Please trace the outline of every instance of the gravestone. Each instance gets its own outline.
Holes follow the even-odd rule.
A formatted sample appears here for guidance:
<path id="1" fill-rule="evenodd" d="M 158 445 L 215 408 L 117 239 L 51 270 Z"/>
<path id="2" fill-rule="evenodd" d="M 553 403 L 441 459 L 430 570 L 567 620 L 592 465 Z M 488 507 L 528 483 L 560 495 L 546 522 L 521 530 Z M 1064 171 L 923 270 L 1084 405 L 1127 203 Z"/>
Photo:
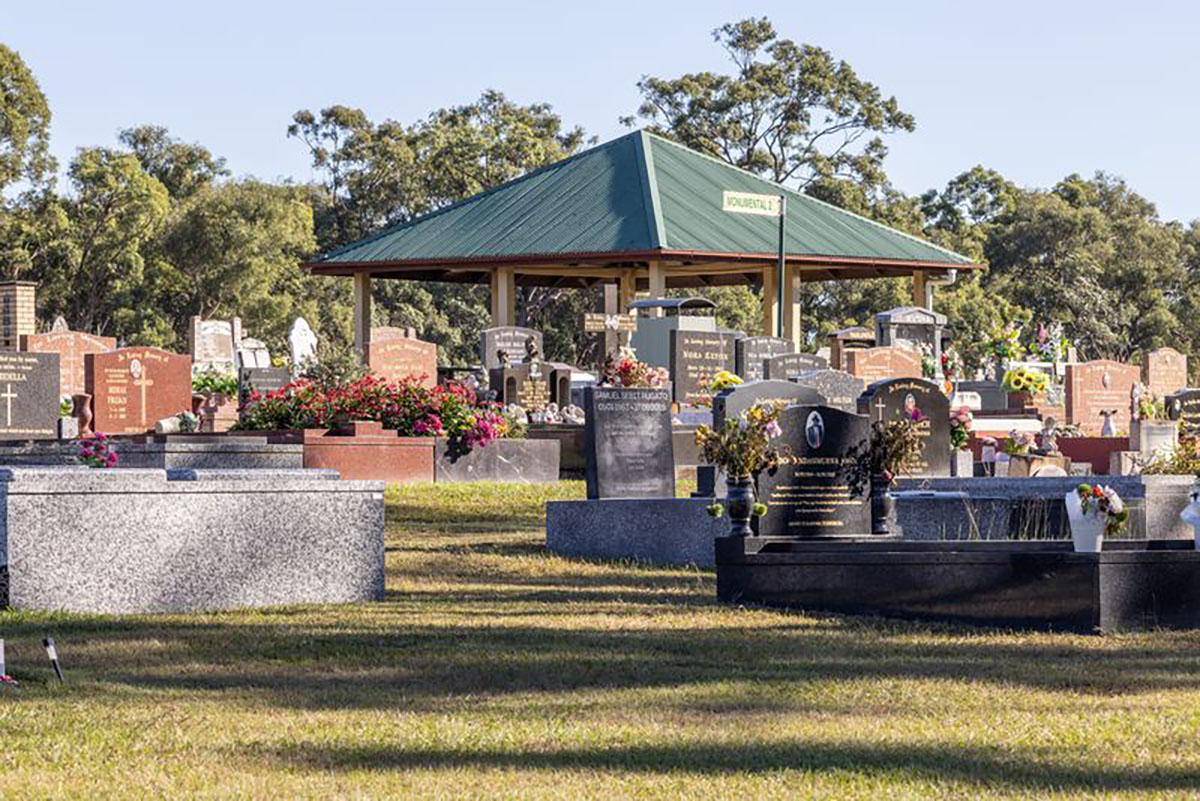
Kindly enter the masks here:
<path id="1" fill-rule="evenodd" d="M 814 389 L 802 386 L 789 381 L 769 380 L 760 380 L 745 383 L 718 393 L 713 399 L 713 424 L 717 429 L 723 426 L 725 420 L 739 415 L 761 401 L 783 401 L 789 404 L 801 404 L 820 405 L 825 403 L 824 397 Z"/>
<path id="2" fill-rule="evenodd" d="M 241 340 L 241 320 L 235 317 L 231 320 L 204 319 L 194 315 L 191 319 L 190 342 L 193 368 L 196 372 L 213 371 L 231 374 L 236 368 L 237 348 Z"/>
<path id="3" fill-rule="evenodd" d="M 978 380 L 957 382 L 956 389 L 962 393 L 976 393 L 980 398 L 980 411 L 987 412 L 1006 412 L 1009 408 L 1008 394 L 998 381 Z"/>
<path id="4" fill-rule="evenodd" d="M 1169 418 L 1178 421 L 1180 425 L 1180 437 L 1200 437 L 1200 389 L 1190 388 L 1176 393 L 1165 400 Z"/>
<path id="5" fill-rule="evenodd" d="M 191 410 L 192 404 L 191 380 L 192 376 L 191 358 L 152 347 L 129 347 L 103 353 L 89 354 L 85 357 L 86 391 L 93 396 L 92 430 L 109 434 L 132 434 L 149 432 L 159 420 Z"/>
<path id="6" fill-rule="evenodd" d="M 299 317 L 294 320 L 288 334 L 289 354 L 293 373 L 297 374 L 303 370 L 308 364 L 316 361 L 318 340 L 311 327 L 303 317 Z"/>
<path id="7" fill-rule="evenodd" d="M 848 351 L 843 354 L 843 369 L 868 384 L 891 378 L 922 378 L 921 358 L 918 353 L 910 349 L 898 347 L 875 347 Z"/>
<path id="8" fill-rule="evenodd" d="M 548 363 L 540 360 L 530 362 L 514 364 L 507 367 L 492 368 L 489 372 L 489 387 L 497 393 L 496 400 L 504 405 L 518 404 L 528 412 L 541 411 L 551 402 L 553 393 L 551 383 L 554 371 Z"/>
<path id="9" fill-rule="evenodd" d="M 57 439 L 60 393 L 60 374 L 59 355 L 52 353 L 40 353 L 0 352 L 0 439 Z"/>
<path id="10" fill-rule="evenodd" d="M 846 370 L 845 353 L 851 350 L 860 350 L 876 346 L 874 331 L 860 326 L 852 326 L 835 332 L 829 336 L 830 366 L 835 369 Z"/>
<path id="11" fill-rule="evenodd" d="M 369 368 L 388 383 L 396 383 L 409 376 L 417 379 L 420 386 L 431 388 L 437 384 L 437 348 L 436 344 L 405 336 L 393 336 L 379 329 L 372 329 L 371 342 L 366 347 L 366 361 Z M 402 331 L 402 329 L 389 329 L 389 331 Z M 377 333 L 382 335 L 377 339 Z"/>
<path id="12" fill-rule="evenodd" d="M 791 380 L 798 385 L 812 388 L 823 396 L 825 404 L 850 413 L 857 413 L 857 402 L 865 387 L 863 380 L 843 371 L 831 369 L 821 369 L 803 373 Z"/>
<path id="13" fill-rule="evenodd" d="M 116 349 L 116 338 L 66 330 L 62 331 L 53 330 L 48 333 L 24 335 L 21 347 L 23 351 L 41 353 L 56 353 L 59 357 L 60 379 L 60 392 L 65 395 L 73 395 L 85 392 L 85 355 L 92 353 L 100 353 Z"/>
<path id="14" fill-rule="evenodd" d="M 268 368 L 272 367 L 270 352 L 265 343 L 255 338 L 243 337 L 237 347 L 236 352 L 237 369 L 250 368 Z"/>
<path id="15" fill-rule="evenodd" d="M 481 333 L 480 354 L 481 361 L 485 369 L 489 370 L 502 366 L 499 354 L 502 350 L 506 355 L 510 364 L 520 363 L 526 361 L 526 344 L 530 336 L 534 338 L 538 354 L 543 354 L 543 336 L 541 332 L 528 328 L 512 326 L 503 326 L 486 329 Z"/>
<path id="16" fill-rule="evenodd" d="M 761 473 L 758 480 L 759 497 L 767 503 L 767 511 L 758 521 L 758 535 L 809 538 L 865 537 L 871 535 L 871 522 L 866 458 L 869 450 L 870 426 L 867 417 L 822 405 L 794 405 L 782 411 L 779 421 L 784 433 L 779 443 L 788 449 L 779 468 Z"/>
<path id="17" fill-rule="evenodd" d="M 70 330 L 67 321 L 61 314 L 55 317 L 50 330 L 53 333 L 65 332 Z"/>
<path id="18" fill-rule="evenodd" d="M 244 407 L 249 401 L 250 395 L 256 391 L 263 396 L 287 386 L 292 380 L 290 371 L 286 368 L 262 367 L 244 367 L 239 372 L 239 405 Z"/>
<path id="19" fill-rule="evenodd" d="M 1142 381 L 1156 398 L 1164 398 L 1188 387 L 1188 361 L 1186 355 L 1170 347 L 1163 347 L 1144 354 L 1142 364 Z"/>
<path id="20" fill-rule="evenodd" d="M 717 332 L 670 330 L 670 354 L 669 372 L 675 402 L 681 405 L 694 405 L 699 400 L 709 396 L 707 384 L 720 370 L 733 371 L 734 367 L 733 339 L 729 335 Z"/>
<path id="21" fill-rule="evenodd" d="M 949 400 L 937 385 L 927 380 L 905 378 L 881 381 L 871 384 L 859 399 L 858 405 L 859 413 L 867 416 L 871 422 L 905 419 L 918 419 L 917 428 L 923 443 L 920 453 L 905 466 L 901 475 L 927 477 L 950 476 L 951 449 L 950 444 Z"/>
<path id="22" fill-rule="evenodd" d="M 875 315 L 876 333 L 876 344 L 881 347 L 896 346 L 919 351 L 923 348 L 928 348 L 936 358 L 940 358 L 942 333 L 947 323 L 946 316 L 924 308 L 911 306 L 892 309 Z"/>
<path id="23" fill-rule="evenodd" d="M 735 371 L 744 381 L 752 381 L 764 378 L 764 361 L 772 357 L 794 352 L 795 344 L 792 340 L 768 336 L 755 336 L 736 339 L 735 344 Z"/>
<path id="24" fill-rule="evenodd" d="M 770 358 L 765 361 L 763 367 L 764 378 L 779 380 L 791 380 L 803 373 L 818 370 L 827 369 L 829 365 L 827 360 L 819 355 L 806 353 L 789 353 Z"/>
<path id="25" fill-rule="evenodd" d="M 588 387 L 584 390 L 586 483 L 588 499 L 613 498 L 675 498 L 675 484 L 670 395 L 665 389 Z"/>
<path id="26" fill-rule="evenodd" d="M 1068 423 L 1078 426 L 1085 435 L 1100 436 L 1104 423 L 1104 418 L 1101 413 L 1115 411 L 1112 420 L 1116 430 L 1128 433 L 1131 427 L 1131 394 L 1133 387 L 1140 379 L 1141 372 L 1138 367 L 1108 360 L 1098 360 L 1075 364 L 1068 364 L 1066 368 L 1066 414 Z"/>

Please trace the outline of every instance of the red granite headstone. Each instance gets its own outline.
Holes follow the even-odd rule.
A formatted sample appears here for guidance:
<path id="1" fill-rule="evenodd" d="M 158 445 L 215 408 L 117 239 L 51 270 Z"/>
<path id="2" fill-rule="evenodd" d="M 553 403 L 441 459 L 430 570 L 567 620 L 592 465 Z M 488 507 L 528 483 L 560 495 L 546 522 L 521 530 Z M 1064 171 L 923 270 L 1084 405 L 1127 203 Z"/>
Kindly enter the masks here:
<path id="1" fill-rule="evenodd" d="M 864 380 L 868 385 L 876 381 L 894 378 L 922 378 L 921 356 L 912 349 L 890 346 L 843 351 L 842 355 L 844 370 L 854 376 Z"/>
<path id="2" fill-rule="evenodd" d="M 1161 398 L 1188 387 L 1188 363 L 1187 356 L 1170 347 L 1163 347 L 1144 354 L 1142 365 L 1142 381 L 1155 396 Z"/>
<path id="3" fill-rule="evenodd" d="M 29 352 L 59 354 L 60 380 L 60 393 L 66 395 L 75 395 L 85 391 L 85 355 L 92 353 L 100 353 L 116 349 L 116 339 L 75 331 L 52 331 L 47 333 L 25 335 L 21 337 L 21 350 Z"/>
<path id="4" fill-rule="evenodd" d="M 1131 394 L 1134 384 L 1140 380 L 1140 371 L 1138 367 L 1109 360 L 1098 360 L 1075 364 L 1068 364 L 1066 368 L 1066 413 L 1068 422 L 1079 427 L 1086 435 L 1099 436 L 1105 422 L 1101 411 L 1115 411 L 1112 420 L 1116 431 L 1128 433 L 1131 425 Z"/>
<path id="5" fill-rule="evenodd" d="M 110 434 L 144 433 L 154 428 L 155 422 L 192 409 L 192 361 L 190 357 L 150 347 L 131 347 L 103 353 L 89 354 L 85 357 L 86 391 L 93 396 L 93 430 Z"/>
<path id="6" fill-rule="evenodd" d="M 410 376 L 420 379 L 420 385 L 432 388 L 437 383 L 437 348 L 435 344 L 408 337 L 404 329 L 392 328 L 374 328 L 372 334 L 371 341 L 367 348 L 366 360 L 369 367 L 375 374 L 389 382 L 396 382 Z"/>

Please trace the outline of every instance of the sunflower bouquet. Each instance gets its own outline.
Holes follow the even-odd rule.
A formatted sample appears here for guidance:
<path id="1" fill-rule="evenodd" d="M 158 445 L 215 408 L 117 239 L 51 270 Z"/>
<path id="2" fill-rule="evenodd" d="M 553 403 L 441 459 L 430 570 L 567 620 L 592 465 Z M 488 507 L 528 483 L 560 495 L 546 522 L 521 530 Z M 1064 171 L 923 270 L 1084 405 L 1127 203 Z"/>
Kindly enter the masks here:
<path id="1" fill-rule="evenodd" d="M 1027 393 L 1033 396 L 1040 396 L 1046 394 L 1050 386 L 1049 376 L 1043 372 L 1026 367 L 1016 367 L 1006 371 L 1002 380 L 1002 385 L 1006 392 L 1013 393 Z"/>

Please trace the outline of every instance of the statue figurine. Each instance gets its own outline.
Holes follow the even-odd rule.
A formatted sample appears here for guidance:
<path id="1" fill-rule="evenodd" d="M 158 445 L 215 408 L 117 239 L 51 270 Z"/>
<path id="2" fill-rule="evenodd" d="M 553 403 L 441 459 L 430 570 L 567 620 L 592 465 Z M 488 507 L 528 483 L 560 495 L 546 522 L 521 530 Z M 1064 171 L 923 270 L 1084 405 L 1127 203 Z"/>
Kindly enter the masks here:
<path id="1" fill-rule="evenodd" d="M 510 358 L 507 352 L 503 349 L 497 349 L 497 362 L 499 367 L 506 368 L 510 366 Z"/>
<path id="2" fill-rule="evenodd" d="M 1132 387 L 1130 392 L 1131 406 L 1131 419 L 1135 421 L 1140 420 L 1140 404 L 1146 392 L 1146 388 L 1144 384 L 1140 382 L 1135 382 Z"/>
<path id="3" fill-rule="evenodd" d="M 1041 445 L 1040 450 L 1042 455 L 1055 456 L 1060 455 L 1059 451 L 1057 447 L 1058 431 L 1056 419 L 1053 417 L 1047 417 L 1043 424 L 1043 428 L 1040 434 Z"/>
<path id="4" fill-rule="evenodd" d="M 540 350 L 536 338 L 531 335 L 526 338 L 525 343 L 526 360 L 530 362 L 536 361 L 540 359 Z"/>
<path id="5" fill-rule="evenodd" d="M 1104 410 L 1100 411 L 1100 415 L 1105 419 L 1102 427 L 1101 436 L 1106 437 L 1116 437 L 1116 430 L 1113 422 L 1113 418 L 1119 411 L 1118 410 Z"/>

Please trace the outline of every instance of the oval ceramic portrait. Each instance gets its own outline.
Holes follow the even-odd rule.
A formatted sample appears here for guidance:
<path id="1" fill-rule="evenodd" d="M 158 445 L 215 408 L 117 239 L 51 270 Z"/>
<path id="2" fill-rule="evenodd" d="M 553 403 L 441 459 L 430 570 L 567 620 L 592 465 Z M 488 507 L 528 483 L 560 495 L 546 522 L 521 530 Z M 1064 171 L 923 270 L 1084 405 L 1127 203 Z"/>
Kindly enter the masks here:
<path id="1" fill-rule="evenodd" d="M 816 411 L 812 411 L 808 417 L 805 426 L 805 435 L 806 441 L 810 448 L 814 449 L 819 449 L 823 443 L 824 437 L 824 423 L 821 414 Z"/>

